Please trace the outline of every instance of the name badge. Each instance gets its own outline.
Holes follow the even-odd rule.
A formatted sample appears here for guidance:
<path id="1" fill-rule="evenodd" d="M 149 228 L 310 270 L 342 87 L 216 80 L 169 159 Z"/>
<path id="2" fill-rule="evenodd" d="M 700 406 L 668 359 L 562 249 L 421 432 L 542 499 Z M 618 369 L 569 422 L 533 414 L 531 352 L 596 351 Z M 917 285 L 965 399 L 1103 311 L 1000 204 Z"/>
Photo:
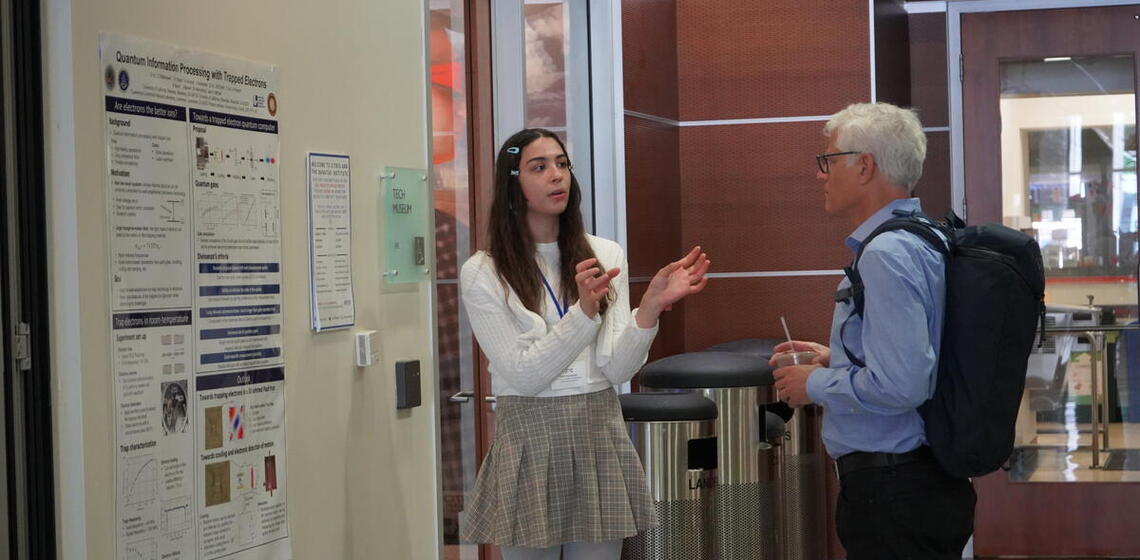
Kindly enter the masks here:
<path id="1" fill-rule="evenodd" d="M 557 377 L 554 380 L 551 385 L 551 390 L 557 391 L 562 390 L 575 389 L 587 384 L 590 370 L 590 363 L 588 358 L 579 357 Z"/>

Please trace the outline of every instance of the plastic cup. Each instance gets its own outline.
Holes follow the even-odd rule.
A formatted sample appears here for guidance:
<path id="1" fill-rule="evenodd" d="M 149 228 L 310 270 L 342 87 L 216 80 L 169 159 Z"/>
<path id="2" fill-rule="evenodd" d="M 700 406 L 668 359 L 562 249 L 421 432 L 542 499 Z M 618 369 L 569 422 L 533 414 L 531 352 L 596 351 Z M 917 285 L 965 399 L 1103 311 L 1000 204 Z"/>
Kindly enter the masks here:
<path id="1" fill-rule="evenodd" d="M 784 367 L 794 365 L 806 365 L 811 363 L 819 354 L 813 351 L 799 351 L 793 352 L 789 351 L 779 353 L 774 356 L 778 367 Z"/>
<path id="2" fill-rule="evenodd" d="M 819 354 L 812 351 L 801 351 L 793 352 L 789 351 L 779 353 L 774 356 L 778 368 L 795 365 L 809 365 Z M 776 390 L 776 401 L 781 401 L 782 399 L 778 390 Z"/>

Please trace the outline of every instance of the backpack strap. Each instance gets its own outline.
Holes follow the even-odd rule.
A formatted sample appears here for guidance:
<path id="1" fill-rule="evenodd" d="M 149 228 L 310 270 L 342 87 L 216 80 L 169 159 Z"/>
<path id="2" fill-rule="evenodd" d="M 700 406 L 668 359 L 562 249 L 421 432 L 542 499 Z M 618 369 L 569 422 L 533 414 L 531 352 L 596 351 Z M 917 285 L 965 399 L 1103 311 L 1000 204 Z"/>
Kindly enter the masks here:
<path id="1" fill-rule="evenodd" d="M 958 216 L 954 210 L 950 208 L 947 212 L 944 218 L 945 224 L 952 230 L 957 230 L 965 228 L 966 224 L 962 218 Z"/>
<path id="2" fill-rule="evenodd" d="M 923 213 L 918 211 L 893 210 L 895 217 L 888 220 L 871 232 L 861 245 L 851 265 L 843 269 L 851 285 L 847 288 L 837 291 L 834 297 L 836 302 L 852 301 L 853 307 L 852 313 L 841 323 L 840 342 L 849 361 L 858 367 L 866 367 L 865 363 L 857 358 L 845 345 L 843 333 L 851 317 L 856 316 L 862 318 L 864 313 L 864 285 L 857 269 L 857 264 L 865 249 L 873 239 L 883 233 L 899 230 L 910 232 L 922 239 L 933 249 L 944 255 L 947 277 L 949 272 L 949 241 L 953 236 Z M 945 240 L 935 231 L 940 231 L 947 236 Z"/>

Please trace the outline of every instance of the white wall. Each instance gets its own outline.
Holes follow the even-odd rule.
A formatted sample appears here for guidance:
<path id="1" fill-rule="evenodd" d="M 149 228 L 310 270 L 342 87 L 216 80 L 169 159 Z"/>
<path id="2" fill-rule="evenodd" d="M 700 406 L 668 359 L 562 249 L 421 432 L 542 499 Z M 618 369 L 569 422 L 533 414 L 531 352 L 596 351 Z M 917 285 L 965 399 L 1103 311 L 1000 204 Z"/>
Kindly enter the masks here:
<path id="1" fill-rule="evenodd" d="M 382 287 L 378 176 L 385 165 L 427 167 L 424 7 L 418 0 L 265 0 L 172 2 L 148 0 L 41 0 L 44 7 L 45 102 L 48 120 L 48 165 L 56 403 L 59 534 L 62 558 L 114 558 L 113 384 L 110 372 L 104 158 L 98 32 L 120 32 L 280 66 L 281 192 L 283 235 L 289 529 L 295 558 L 367 558 L 424 559 L 438 557 L 437 437 L 430 286 Z M 305 158 L 309 150 L 352 155 L 354 275 L 358 327 L 381 331 L 382 364 L 362 371 L 353 366 L 350 332 L 314 334 L 309 330 Z M 398 359 L 421 359 L 423 406 L 409 411 L 395 411 L 393 364 Z"/>

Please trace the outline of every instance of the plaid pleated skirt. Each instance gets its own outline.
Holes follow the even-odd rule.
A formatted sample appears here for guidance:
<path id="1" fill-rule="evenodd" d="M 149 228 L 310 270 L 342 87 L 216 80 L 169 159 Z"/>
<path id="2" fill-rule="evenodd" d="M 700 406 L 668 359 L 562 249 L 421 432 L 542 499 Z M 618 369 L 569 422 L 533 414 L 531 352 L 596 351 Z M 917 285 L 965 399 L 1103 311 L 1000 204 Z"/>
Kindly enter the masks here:
<path id="1" fill-rule="evenodd" d="M 632 536 L 657 524 L 644 472 L 621 415 L 619 400 L 612 388 L 593 393 L 560 397 L 499 396 L 497 400 L 495 438 L 477 477 L 475 488 L 468 503 L 461 537 L 466 542 L 541 548 L 569 542 L 600 542 Z"/>

